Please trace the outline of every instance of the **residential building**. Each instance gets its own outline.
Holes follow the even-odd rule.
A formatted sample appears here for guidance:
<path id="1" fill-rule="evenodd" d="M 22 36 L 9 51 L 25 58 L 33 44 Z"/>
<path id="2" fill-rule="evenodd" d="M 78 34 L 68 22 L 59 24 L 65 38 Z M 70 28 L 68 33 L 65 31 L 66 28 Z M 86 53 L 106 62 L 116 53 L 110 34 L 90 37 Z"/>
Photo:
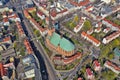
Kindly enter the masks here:
<path id="1" fill-rule="evenodd" d="M 74 32 L 77 33 L 80 31 L 83 26 L 86 19 L 86 17 L 81 17 L 79 24 L 74 28 Z"/>
<path id="2" fill-rule="evenodd" d="M 84 79 L 80 77 L 76 80 L 82 80 Z"/>
<path id="3" fill-rule="evenodd" d="M 99 33 L 102 29 L 100 28 L 102 27 L 98 27 L 93 31 Z"/>
<path id="4" fill-rule="evenodd" d="M 25 17 L 29 19 L 31 18 L 31 17 L 27 9 L 26 8 L 23 12 Z"/>
<path id="5" fill-rule="evenodd" d="M 120 36 L 120 30 L 118 31 L 117 31 L 104 38 L 103 38 L 102 42 L 105 44 L 109 43 L 110 42 Z"/>
<path id="6" fill-rule="evenodd" d="M 102 22 L 98 22 L 95 26 L 96 27 L 102 27 Z"/>
<path id="7" fill-rule="evenodd" d="M 35 77 L 35 80 L 42 80 L 42 77 L 40 71 L 39 63 L 37 61 L 36 56 L 35 58 L 34 54 L 29 54 L 25 56 L 24 56 L 22 60 L 24 71 L 24 78 L 22 79 L 26 79 Z"/>
<path id="8" fill-rule="evenodd" d="M 31 12 L 29 13 L 36 11 L 36 8 L 34 7 L 30 7 L 32 8 L 27 8 L 28 12 Z"/>
<path id="9" fill-rule="evenodd" d="M 110 0 L 100 0 L 103 1 L 107 4 L 108 4 L 112 1 Z"/>
<path id="10" fill-rule="evenodd" d="M 41 20 L 45 19 L 45 15 L 40 11 L 37 11 L 37 16 L 41 18 L 39 19 L 43 19 Z"/>
<path id="11" fill-rule="evenodd" d="M 63 57 L 54 56 L 53 60 L 55 64 L 61 65 L 59 64 L 65 65 L 69 64 L 75 61 L 76 60 L 81 58 L 82 57 L 82 53 L 78 52 L 73 55 L 69 57 L 61 58 Z"/>
<path id="12" fill-rule="evenodd" d="M 108 27 L 103 30 L 104 33 L 108 33 L 111 29 Z"/>
<path id="13" fill-rule="evenodd" d="M 19 17 L 16 13 L 13 13 L 9 12 L 8 16 L 9 20 L 17 22 L 21 22 L 20 18 Z"/>
<path id="14" fill-rule="evenodd" d="M 115 24 L 109 20 L 105 19 L 103 19 L 102 23 L 109 27 L 113 30 L 119 30 L 120 29 L 120 25 L 119 27 L 117 24 Z"/>
<path id="15" fill-rule="evenodd" d="M 9 26 L 10 24 L 8 18 L 7 17 L 3 19 L 4 26 Z"/>
<path id="16" fill-rule="evenodd" d="M 88 80 L 94 80 L 94 77 L 93 72 L 90 68 L 86 68 L 86 75 Z"/>
<path id="17" fill-rule="evenodd" d="M 110 69 L 117 74 L 119 74 L 120 72 L 120 67 L 114 63 L 110 61 L 106 61 L 104 65 L 106 67 Z"/>
<path id="18" fill-rule="evenodd" d="M 48 29 L 46 28 L 41 27 L 32 17 L 30 20 L 30 23 L 38 30 L 39 30 L 41 35 L 44 36 L 48 33 Z"/>
<path id="19" fill-rule="evenodd" d="M 11 44 L 12 43 L 11 36 L 8 36 L 4 38 L 3 39 L 2 43 L 6 43 Z"/>
<path id="20" fill-rule="evenodd" d="M 86 34 L 90 34 L 89 35 L 93 33 L 93 29 L 92 28 L 86 32 L 88 33 Z"/>
<path id="21" fill-rule="evenodd" d="M 6 11 L 2 13 L 2 17 L 5 18 L 7 17 L 6 12 Z"/>
<path id="22" fill-rule="evenodd" d="M 3 63 L 0 62 L 0 73 L 1 77 L 5 76 L 6 74 L 6 72 L 3 66 Z"/>
<path id="23" fill-rule="evenodd" d="M 46 42 L 47 46 L 51 48 L 53 51 L 53 49 L 63 56 L 70 56 L 74 55 L 74 52 L 75 48 L 74 44 L 70 42 L 70 41 L 63 37 L 61 36 L 63 35 L 58 35 L 60 34 L 56 33 L 54 29 L 50 30 L 48 32 L 48 37 L 46 38 Z"/>
<path id="24" fill-rule="evenodd" d="M 17 20 L 16 25 L 18 29 L 19 35 L 22 37 L 26 36 L 25 35 L 25 34 L 20 22 L 19 23 Z"/>
<path id="25" fill-rule="evenodd" d="M 90 1 L 88 0 L 83 0 L 79 2 L 76 2 L 72 0 L 68 0 L 72 5 L 82 7 L 80 6 L 84 6 L 90 3 Z"/>
<path id="26" fill-rule="evenodd" d="M 120 49 L 119 48 L 115 48 L 113 51 L 116 56 L 120 57 Z"/>
<path id="27" fill-rule="evenodd" d="M 99 64 L 98 60 L 94 60 L 93 62 L 93 66 L 95 71 L 100 71 L 101 69 L 100 62 Z"/>
<path id="28" fill-rule="evenodd" d="M 90 42 L 94 45 L 98 47 L 101 43 L 100 42 L 100 41 L 96 39 L 92 36 L 83 31 L 81 34 L 81 38 L 82 37 Z"/>
<path id="29" fill-rule="evenodd" d="M 13 48 L 9 48 L 9 49 L 1 51 L 2 60 L 1 58 L 2 62 L 8 61 L 7 60 L 11 57 L 15 57 L 16 55 L 15 50 Z"/>
<path id="30" fill-rule="evenodd" d="M 24 44 L 27 50 L 28 54 L 32 54 L 33 52 L 33 50 L 28 40 L 26 39 L 24 39 Z"/>

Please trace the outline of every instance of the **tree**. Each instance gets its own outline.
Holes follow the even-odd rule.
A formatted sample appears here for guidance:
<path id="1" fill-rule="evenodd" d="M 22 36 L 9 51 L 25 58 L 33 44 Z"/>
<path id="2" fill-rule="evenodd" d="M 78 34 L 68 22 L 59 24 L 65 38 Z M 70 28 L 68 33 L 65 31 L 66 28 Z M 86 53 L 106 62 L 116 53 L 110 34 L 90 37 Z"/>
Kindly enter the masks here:
<path id="1" fill-rule="evenodd" d="M 17 42 L 14 42 L 13 47 L 16 48 L 17 46 Z"/>
<path id="2" fill-rule="evenodd" d="M 107 56 L 109 52 L 109 47 L 106 46 L 102 48 L 101 51 L 101 56 L 99 57 L 103 57 L 102 58 Z"/>
<path id="3" fill-rule="evenodd" d="M 40 34 L 39 30 L 35 30 L 34 33 L 38 38 L 40 35 Z"/>
<path id="4" fill-rule="evenodd" d="M 105 19 L 112 20 L 112 16 L 107 16 L 109 17 L 105 17 L 107 18 Z"/>
<path id="5" fill-rule="evenodd" d="M 109 53 L 108 56 L 109 59 L 113 59 L 114 57 L 114 53 Z"/>
<path id="6" fill-rule="evenodd" d="M 119 45 L 120 45 L 120 43 L 118 39 L 114 39 L 111 43 L 111 44 L 113 47 L 113 48 Z"/>
<path id="7" fill-rule="evenodd" d="M 78 22 L 78 15 L 75 15 L 74 18 L 73 22 Z"/>
<path id="8" fill-rule="evenodd" d="M 115 24 L 120 25 L 120 21 L 116 19 L 114 21 Z"/>
<path id="9" fill-rule="evenodd" d="M 91 22 L 88 20 L 86 20 L 84 24 L 83 30 L 84 29 L 86 31 L 91 29 L 92 27 Z"/>

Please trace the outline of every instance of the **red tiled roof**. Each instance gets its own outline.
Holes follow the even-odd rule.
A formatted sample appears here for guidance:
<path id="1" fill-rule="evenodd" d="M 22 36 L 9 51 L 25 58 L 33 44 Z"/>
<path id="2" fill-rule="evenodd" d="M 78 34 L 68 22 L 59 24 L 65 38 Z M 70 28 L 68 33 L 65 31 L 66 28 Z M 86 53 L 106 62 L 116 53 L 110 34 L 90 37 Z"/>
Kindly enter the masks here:
<path id="1" fill-rule="evenodd" d="M 90 68 L 87 68 L 86 71 L 87 75 L 92 76 L 90 75 L 94 75 L 93 74 Z"/>
<path id="2" fill-rule="evenodd" d="M 73 61 L 79 57 L 81 57 L 81 53 L 79 52 L 76 53 L 76 54 L 66 59 L 63 59 L 63 60 L 65 64 L 73 62 Z"/>
<path id="3" fill-rule="evenodd" d="M 56 56 L 52 59 L 57 60 L 61 60 L 65 63 L 63 64 L 68 64 L 72 62 L 78 58 L 82 57 L 81 56 L 81 54 L 82 53 L 78 52 L 76 54 L 72 56 L 67 58 L 57 57 Z"/>
<path id="4" fill-rule="evenodd" d="M 116 35 L 120 34 L 120 30 L 118 31 L 113 33 L 105 38 L 107 40 L 112 39 L 110 38 L 116 37 Z"/>
<path id="5" fill-rule="evenodd" d="M 111 21 L 106 19 L 107 18 L 102 19 L 107 22 L 113 26 L 119 28 L 120 30 L 120 26 L 116 24 Z"/>
<path id="6" fill-rule="evenodd" d="M 58 13 L 63 13 L 69 10 L 65 9 L 60 12 Z"/>
<path id="7" fill-rule="evenodd" d="M 81 1 L 79 4 L 79 6 L 84 6 L 90 3 L 90 1 L 88 0 L 83 0 L 85 1 Z"/>
<path id="8" fill-rule="evenodd" d="M 55 9 L 52 9 L 51 13 L 50 13 L 52 17 L 56 17 L 57 13 Z"/>
<path id="9" fill-rule="evenodd" d="M 116 70 L 120 71 L 120 67 L 119 67 L 111 62 L 112 61 L 106 61 L 106 64 L 112 67 Z"/>
<path id="10" fill-rule="evenodd" d="M 27 8 L 28 11 L 33 11 L 37 9 L 34 7 L 30 8 Z"/>
<path id="11" fill-rule="evenodd" d="M 78 78 L 77 80 L 84 80 L 82 78 Z"/>
<path id="12" fill-rule="evenodd" d="M 11 37 L 9 35 L 7 38 L 6 36 L 3 40 L 3 42 L 6 42 L 11 40 Z"/>
<path id="13" fill-rule="evenodd" d="M 101 64 L 97 61 L 99 60 L 96 60 L 92 63 L 97 67 L 101 66 L 99 65 Z"/>
<path id="14" fill-rule="evenodd" d="M 36 24 L 37 28 L 40 28 L 40 26 L 33 18 L 29 19 L 32 21 L 30 22 L 33 22 L 35 26 Z"/>
<path id="15" fill-rule="evenodd" d="M 92 36 L 88 35 L 88 38 L 97 44 L 101 43 L 99 42 L 101 41 L 99 41 Z"/>
<path id="16" fill-rule="evenodd" d="M 0 74 L 2 77 L 6 75 L 6 72 L 4 68 L 2 63 L 0 63 Z"/>
<path id="17" fill-rule="evenodd" d="M 41 28 L 38 29 L 42 32 L 46 31 L 48 29 L 46 28 L 39 27 Z"/>
<path id="18" fill-rule="evenodd" d="M 28 14 L 28 10 L 25 9 L 23 12 L 26 18 L 30 17 L 29 12 Z"/>
<path id="19" fill-rule="evenodd" d="M 20 23 L 21 22 L 16 22 L 17 27 L 20 34 L 21 35 L 25 34 L 23 29 Z"/>
<path id="20" fill-rule="evenodd" d="M 83 31 L 81 34 L 81 35 L 86 36 L 87 36 L 87 33 Z"/>
<path id="21" fill-rule="evenodd" d="M 37 14 L 42 15 L 40 16 L 44 15 L 43 12 L 39 11 L 37 11 Z"/>
<path id="22" fill-rule="evenodd" d="M 97 44 L 101 43 L 99 42 L 101 41 L 99 41 L 92 36 L 91 36 L 85 32 L 84 31 L 80 34 L 84 36 L 85 36 Z"/>
<path id="23" fill-rule="evenodd" d="M 28 54 L 32 54 L 33 52 L 33 50 L 28 40 L 26 39 L 24 39 L 24 45 L 25 45 L 28 52 Z"/>
<path id="24" fill-rule="evenodd" d="M 81 1 L 80 3 L 74 2 L 76 1 L 69 0 L 70 3 L 75 6 L 84 6 L 90 3 L 90 1 L 88 0 Z"/>
<path id="25" fill-rule="evenodd" d="M 8 18 L 7 17 L 3 19 L 3 22 L 9 22 Z"/>
<path id="26" fill-rule="evenodd" d="M 93 6 L 89 6 L 85 8 L 87 9 L 85 10 L 89 11 L 89 9 L 93 8 Z"/>
<path id="27" fill-rule="evenodd" d="M 29 19 L 34 23 L 34 26 L 35 24 L 37 28 L 42 32 L 44 32 L 44 31 L 48 29 L 46 28 L 42 28 L 33 18 Z"/>

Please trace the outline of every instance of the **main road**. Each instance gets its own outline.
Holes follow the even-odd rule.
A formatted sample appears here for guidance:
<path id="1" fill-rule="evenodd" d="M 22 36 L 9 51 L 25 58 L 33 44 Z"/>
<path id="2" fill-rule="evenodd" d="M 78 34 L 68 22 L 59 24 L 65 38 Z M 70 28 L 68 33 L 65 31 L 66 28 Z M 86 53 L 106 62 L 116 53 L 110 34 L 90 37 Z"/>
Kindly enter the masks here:
<path id="1" fill-rule="evenodd" d="M 56 72 L 52 65 L 50 60 L 43 48 L 41 44 L 42 43 L 37 42 L 37 40 L 33 40 L 33 42 L 35 46 L 40 53 L 44 60 L 47 70 L 49 77 L 48 75 L 49 79 L 50 80 L 59 80 L 56 74 Z M 30 23 L 25 19 L 22 21 L 24 22 L 29 35 L 33 38 L 35 37 L 33 31 L 32 31 Z"/>
<path id="2" fill-rule="evenodd" d="M 34 45 L 37 49 L 35 49 L 39 51 L 37 52 L 41 52 L 37 54 L 41 56 L 42 57 L 39 57 L 40 58 L 43 58 L 44 63 L 45 63 L 45 67 L 47 68 L 48 78 L 48 80 L 59 80 L 58 76 L 57 78 L 57 73 L 51 63 L 51 61 L 48 56 L 44 50 L 44 49 L 41 44 L 42 43 L 37 42 L 37 40 L 34 40 L 32 41 Z M 10 2 L 5 5 L 8 6 L 16 8 L 16 13 L 18 13 L 22 14 L 22 18 L 23 20 L 22 21 L 25 25 L 26 30 L 28 33 L 30 37 L 31 35 L 31 38 L 35 38 L 35 34 L 34 36 L 33 31 L 31 25 L 27 19 L 23 16 L 23 11 L 22 13 L 23 7 L 24 4 L 20 4 L 23 3 L 24 1 L 25 0 L 19 0 L 18 2 L 14 3 Z M 42 65 L 43 65 L 43 64 L 39 63 Z M 37 59 L 38 58 L 38 57 L 37 55 Z M 21 1 L 22 1 L 23 1 L 22 3 Z M 41 59 L 38 59 L 39 60 Z"/>

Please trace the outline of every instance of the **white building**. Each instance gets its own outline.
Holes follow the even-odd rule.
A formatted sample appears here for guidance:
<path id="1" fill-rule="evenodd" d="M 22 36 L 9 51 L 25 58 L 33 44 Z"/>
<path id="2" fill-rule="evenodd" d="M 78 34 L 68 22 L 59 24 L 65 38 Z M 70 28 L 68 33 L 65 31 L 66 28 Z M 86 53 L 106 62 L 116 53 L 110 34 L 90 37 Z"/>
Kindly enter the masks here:
<path id="1" fill-rule="evenodd" d="M 86 19 L 86 17 L 81 17 L 79 24 L 74 28 L 74 32 L 77 33 L 80 31 L 83 26 Z"/>
<path id="2" fill-rule="evenodd" d="M 41 18 L 42 20 L 45 19 L 45 15 L 40 11 L 38 11 L 37 14 L 37 16 Z"/>
<path id="3" fill-rule="evenodd" d="M 106 61 L 104 65 L 106 67 L 110 69 L 117 74 L 119 74 L 120 72 L 120 67 L 114 64 L 110 61 Z"/>
<path id="4" fill-rule="evenodd" d="M 108 4 L 112 1 L 110 0 L 100 0 L 103 1 L 107 4 Z"/>
<path id="5" fill-rule="evenodd" d="M 110 29 L 113 30 L 119 30 L 119 26 L 115 24 L 109 20 L 105 19 L 103 19 L 102 23 L 108 27 L 112 28 Z"/>
<path id="6" fill-rule="evenodd" d="M 91 36 L 85 32 L 83 31 L 81 34 L 82 37 L 90 42 L 94 45 L 98 47 L 101 43 L 99 42 L 101 41 L 99 41 L 92 36 Z"/>
<path id="7" fill-rule="evenodd" d="M 108 36 L 102 39 L 104 40 L 102 41 L 105 45 L 106 44 L 120 36 L 120 30 L 118 31 L 117 31 Z"/>

